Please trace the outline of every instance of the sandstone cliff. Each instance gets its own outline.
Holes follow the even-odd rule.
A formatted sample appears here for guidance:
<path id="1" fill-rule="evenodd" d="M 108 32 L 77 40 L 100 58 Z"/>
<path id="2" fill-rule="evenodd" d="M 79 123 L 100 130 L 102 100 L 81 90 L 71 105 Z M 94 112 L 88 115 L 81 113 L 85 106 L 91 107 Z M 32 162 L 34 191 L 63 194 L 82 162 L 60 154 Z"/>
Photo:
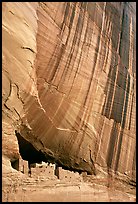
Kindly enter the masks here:
<path id="1" fill-rule="evenodd" d="M 136 134 L 135 130 L 136 126 L 136 77 L 135 73 L 136 67 L 136 19 L 135 3 L 126 2 L 31 2 L 6 2 L 2 4 L 2 126 L 2 147 L 3 157 L 10 161 L 18 159 L 21 153 L 22 158 L 31 162 L 36 162 L 41 160 L 54 162 L 68 169 L 73 169 L 79 171 L 86 171 L 91 174 L 97 174 L 101 172 L 114 173 L 117 175 L 123 175 L 135 180 L 136 162 Z"/>

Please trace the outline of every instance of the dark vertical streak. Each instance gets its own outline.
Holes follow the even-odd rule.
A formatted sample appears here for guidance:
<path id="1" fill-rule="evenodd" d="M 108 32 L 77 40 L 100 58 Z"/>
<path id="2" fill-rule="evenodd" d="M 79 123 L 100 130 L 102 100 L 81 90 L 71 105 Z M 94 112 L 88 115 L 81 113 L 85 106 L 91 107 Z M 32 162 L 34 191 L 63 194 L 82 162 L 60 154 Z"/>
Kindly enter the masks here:
<path id="1" fill-rule="evenodd" d="M 113 170 L 117 171 L 119 163 L 120 155 L 121 151 L 121 147 L 123 138 L 123 134 L 124 134 L 122 129 L 119 136 L 119 140 L 117 150 L 116 161 L 115 165 L 115 169 Z"/>
<path id="2" fill-rule="evenodd" d="M 81 59 L 83 55 L 83 50 L 84 46 L 88 33 L 88 22 L 90 21 L 87 21 L 87 25 L 84 38 L 83 44 L 81 49 L 81 53 L 79 59 L 79 60 L 76 71 L 75 72 L 75 73 L 72 83 L 69 93 L 69 95 L 73 87 L 76 77 L 78 72 Z M 84 15 L 85 17 L 85 14 Z M 88 50 L 88 49 L 87 48 L 87 50 Z"/>
<path id="3" fill-rule="evenodd" d="M 117 124 L 114 120 L 114 123 L 112 129 L 109 143 L 107 157 L 107 161 L 106 159 L 107 163 L 107 165 L 110 169 L 112 165 L 112 161 L 114 152 L 115 145 L 117 138 L 118 132 L 117 128 Z"/>
<path id="4" fill-rule="evenodd" d="M 121 56 L 121 52 L 122 44 L 122 39 L 124 26 L 124 19 L 125 9 L 125 5 L 124 5 L 122 17 L 122 21 L 121 30 L 120 39 L 119 52 L 120 57 Z"/>
<path id="5" fill-rule="evenodd" d="M 66 62 L 66 65 L 63 72 L 61 78 L 61 82 L 60 80 L 59 85 L 65 78 L 65 77 L 69 71 L 69 67 L 71 63 L 72 59 L 73 56 L 75 58 L 76 54 L 77 56 L 77 51 L 75 56 L 74 51 L 76 46 L 79 47 L 81 35 L 82 32 L 84 19 L 80 11 L 79 15 L 76 28 L 72 44 L 71 50 L 68 56 L 68 58 Z M 73 70 L 73 66 L 72 64 L 72 68 Z M 75 61 L 74 59 L 74 64 L 75 62 Z M 72 71 L 71 69 L 70 71 Z"/>
<path id="6" fill-rule="evenodd" d="M 130 86 L 130 76 L 128 73 L 128 82 L 125 95 L 127 96 L 125 96 L 124 107 L 123 117 L 122 115 L 123 119 L 122 118 L 121 128 L 122 128 L 121 130 L 119 138 L 118 147 L 115 166 L 115 171 L 117 171 L 120 157 L 121 150 L 123 137 L 124 136 L 123 131 L 125 130 L 122 130 L 123 129 L 125 128 L 126 116 L 127 109 L 128 105 L 128 97 Z"/>
<path id="7" fill-rule="evenodd" d="M 124 111 L 123 115 L 122 128 L 124 129 L 125 128 L 125 124 L 127 115 L 126 116 L 128 105 L 129 94 L 130 86 L 130 76 L 128 72 L 128 75 L 127 84 L 128 82 L 127 87 L 125 94 L 125 100 Z"/>
<path id="8" fill-rule="evenodd" d="M 63 57 L 63 54 L 65 50 L 65 46 L 60 43 L 62 42 L 57 43 L 57 44 L 53 54 L 52 55 L 52 56 L 49 62 L 47 67 L 49 68 L 53 68 L 52 71 L 49 81 L 51 83 L 54 77 L 60 62 L 62 57 Z M 70 8 L 69 2 L 66 2 L 66 7 L 64 15 L 64 19 L 62 24 L 61 29 L 62 30 L 65 23 L 67 19 L 69 11 L 69 6 Z M 55 56 L 55 55 L 58 51 L 58 57 Z M 54 61 L 56 61 L 55 65 L 54 66 Z"/>
<path id="9" fill-rule="evenodd" d="M 129 125 L 128 129 L 130 130 L 131 126 L 131 121 L 133 109 L 133 104 L 134 96 L 134 92 L 133 92 L 131 105 L 130 118 Z M 134 81 L 133 83 L 133 91 L 134 89 Z"/>
<path id="10" fill-rule="evenodd" d="M 95 56 L 93 62 L 94 60 L 94 64 L 92 69 L 90 78 L 88 88 L 86 94 L 86 96 L 84 100 L 83 106 L 85 106 L 85 105 L 87 101 L 88 96 L 90 91 L 91 86 L 94 73 L 95 69 L 95 67 L 96 63 L 99 50 L 100 40 L 100 35 L 98 38 L 97 48 L 98 46 L 96 53 L 95 51 Z"/>
<path id="11" fill-rule="evenodd" d="M 132 176 L 135 180 L 136 172 L 136 146 L 135 149 L 133 158 L 132 171 Z M 135 174 L 134 172 L 135 170 Z"/>

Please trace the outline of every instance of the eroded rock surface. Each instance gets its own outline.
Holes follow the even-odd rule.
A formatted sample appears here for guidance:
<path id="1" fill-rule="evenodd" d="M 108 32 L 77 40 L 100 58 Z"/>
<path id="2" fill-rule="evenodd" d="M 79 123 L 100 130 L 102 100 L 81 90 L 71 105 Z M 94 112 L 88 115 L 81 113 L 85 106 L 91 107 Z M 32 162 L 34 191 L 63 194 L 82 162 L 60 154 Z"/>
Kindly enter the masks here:
<path id="1" fill-rule="evenodd" d="M 44 161 L 51 161 L 69 169 L 84 171 L 96 175 L 103 173 L 111 174 L 114 173 L 124 179 L 128 178 L 135 181 L 136 177 L 136 135 L 135 131 L 136 125 L 136 72 L 136 14 L 134 2 L 70 2 L 2 2 L 2 94 L 3 98 L 2 105 L 2 150 L 5 161 L 13 161 L 19 158 L 21 151 L 23 159 L 37 162 L 39 156 Z M 19 148 L 17 135 L 37 150 L 36 157 L 33 157 L 34 152 L 31 152 L 30 145 L 25 146 L 23 141 Z M 4 162 L 3 169 L 7 168 Z"/>

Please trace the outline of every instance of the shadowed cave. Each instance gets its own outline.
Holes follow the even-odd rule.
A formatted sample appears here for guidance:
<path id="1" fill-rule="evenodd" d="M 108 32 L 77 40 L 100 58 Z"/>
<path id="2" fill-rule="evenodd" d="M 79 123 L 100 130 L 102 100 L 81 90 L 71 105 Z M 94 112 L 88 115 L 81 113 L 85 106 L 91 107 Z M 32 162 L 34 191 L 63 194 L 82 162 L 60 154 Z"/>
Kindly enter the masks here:
<path id="1" fill-rule="evenodd" d="M 15 134 L 17 138 L 19 147 L 19 152 L 23 160 L 29 161 L 28 162 L 28 167 L 33 164 L 36 163 L 41 163 L 42 161 L 48 163 L 46 162 L 56 164 L 56 169 L 57 167 L 61 167 L 65 170 L 73 171 L 74 172 L 78 172 L 80 175 L 83 171 L 84 172 L 89 175 L 91 175 L 91 172 L 84 171 L 81 169 L 75 169 L 70 166 L 65 166 L 65 165 L 51 156 L 44 153 L 40 150 L 38 150 L 28 141 L 16 130 L 15 129 Z M 11 166 L 18 171 L 19 169 L 19 159 L 16 160 L 11 162 Z M 59 170 L 55 169 L 55 175 L 58 176 L 58 171 Z"/>
<path id="2" fill-rule="evenodd" d="M 31 164 L 40 163 L 43 161 L 48 162 L 42 152 L 37 150 L 36 149 L 33 145 L 21 136 L 21 134 L 16 131 L 15 132 L 18 142 L 19 146 L 19 152 L 23 160 L 29 161 L 28 162 L 28 168 L 30 169 Z M 12 168 L 17 169 L 15 170 L 19 171 L 19 159 L 16 160 L 11 162 L 11 164 Z M 58 178 L 59 176 L 59 172 L 58 165 L 57 164 L 55 170 L 55 174 Z M 30 171 L 31 173 L 31 170 Z"/>
<path id="3" fill-rule="evenodd" d="M 19 147 L 19 151 L 21 156 L 23 160 L 27 160 L 29 164 L 30 162 L 30 164 L 33 163 L 40 163 L 42 161 L 46 160 L 42 152 L 35 149 L 35 147 L 28 141 L 21 136 L 21 134 L 16 131 L 15 131 L 18 141 Z"/>
<path id="4" fill-rule="evenodd" d="M 77 169 L 77 170 L 73 168 L 65 166 L 58 161 L 55 161 L 55 158 L 48 156 L 50 155 L 45 154 L 39 150 L 39 151 L 28 141 L 18 132 L 15 129 L 15 134 L 17 138 L 19 147 L 19 152 L 23 160 L 24 160 L 28 161 L 28 165 L 30 165 L 36 163 L 41 163 L 42 161 L 47 163 L 55 163 L 56 165 L 56 167 L 62 167 L 63 169 L 72 171 L 77 172 L 80 174 L 84 171 Z M 18 160 L 11 162 L 11 165 L 14 169 L 19 170 L 19 160 Z M 56 168 L 55 173 L 56 176 L 58 174 L 58 170 Z M 88 172 L 86 173 L 90 175 L 90 173 Z"/>

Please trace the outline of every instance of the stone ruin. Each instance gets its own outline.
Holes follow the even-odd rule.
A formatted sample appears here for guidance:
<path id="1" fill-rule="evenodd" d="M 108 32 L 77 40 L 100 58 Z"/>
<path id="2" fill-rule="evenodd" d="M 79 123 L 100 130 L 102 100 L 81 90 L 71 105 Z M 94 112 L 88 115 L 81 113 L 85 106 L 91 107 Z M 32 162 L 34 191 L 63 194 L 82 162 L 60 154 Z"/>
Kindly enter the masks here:
<path id="1" fill-rule="evenodd" d="M 68 181 L 80 181 L 82 177 L 81 176 L 78 172 L 77 172 L 66 170 L 56 164 L 54 164 L 47 162 L 33 163 L 29 164 L 29 162 L 25 160 L 24 160 L 20 157 L 19 159 L 11 163 L 12 168 L 16 169 L 16 170 L 21 172 L 26 175 L 30 177 L 42 175 L 46 177 L 46 178 L 53 179 L 53 178 Z"/>

